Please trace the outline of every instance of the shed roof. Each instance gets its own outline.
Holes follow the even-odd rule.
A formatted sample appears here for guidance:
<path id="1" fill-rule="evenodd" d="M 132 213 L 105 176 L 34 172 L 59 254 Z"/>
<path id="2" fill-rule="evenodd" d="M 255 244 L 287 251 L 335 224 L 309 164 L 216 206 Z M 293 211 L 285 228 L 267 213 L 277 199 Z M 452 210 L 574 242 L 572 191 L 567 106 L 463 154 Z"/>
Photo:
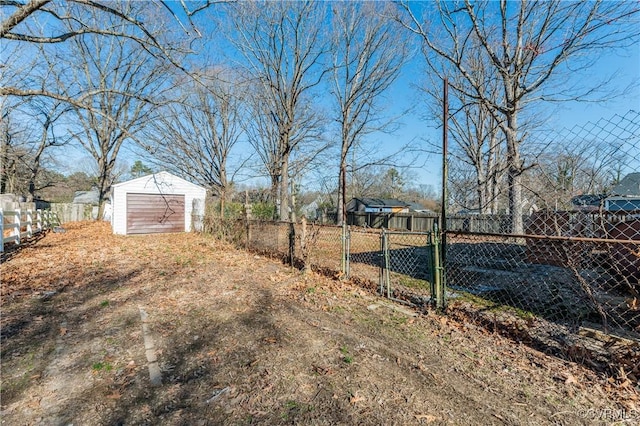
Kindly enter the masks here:
<path id="1" fill-rule="evenodd" d="M 167 180 L 172 180 L 177 181 L 185 185 L 200 189 L 206 189 L 206 188 L 188 181 L 172 174 L 166 171 L 162 171 L 152 175 L 148 175 L 113 185 L 112 188 L 118 188 L 129 185 L 133 185 L 139 182 L 145 182 L 150 180 L 148 179 L 154 179 L 160 182 Z"/>
<path id="2" fill-rule="evenodd" d="M 615 186 L 612 190 L 612 196 L 623 196 L 640 197 L 640 173 L 636 172 L 637 173 L 631 173 L 627 175 L 621 180 L 619 184 Z"/>

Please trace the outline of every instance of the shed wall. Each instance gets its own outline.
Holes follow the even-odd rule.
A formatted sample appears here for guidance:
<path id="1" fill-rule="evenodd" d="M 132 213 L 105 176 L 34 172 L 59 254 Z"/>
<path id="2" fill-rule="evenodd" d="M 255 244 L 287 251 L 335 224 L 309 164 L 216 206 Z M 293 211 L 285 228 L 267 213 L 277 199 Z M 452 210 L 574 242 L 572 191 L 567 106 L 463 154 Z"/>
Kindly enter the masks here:
<path id="1" fill-rule="evenodd" d="M 199 200 L 203 201 L 194 203 L 204 210 L 204 202 L 206 195 L 206 189 L 166 172 L 161 172 L 156 174 L 143 177 L 112 186 L 112 204 L 113 208 L 112 217 L 112 226 L 114 234 L 126 235 L 127 231 L 127 193 L 148 194 L 179 195 L 184 195 L 185 211 L 185 229 L 186 233 L 192 229 L 192 219 L 194 200 Z M 204 211 L 195 213 L 198 215 L 203 215 Z"/>

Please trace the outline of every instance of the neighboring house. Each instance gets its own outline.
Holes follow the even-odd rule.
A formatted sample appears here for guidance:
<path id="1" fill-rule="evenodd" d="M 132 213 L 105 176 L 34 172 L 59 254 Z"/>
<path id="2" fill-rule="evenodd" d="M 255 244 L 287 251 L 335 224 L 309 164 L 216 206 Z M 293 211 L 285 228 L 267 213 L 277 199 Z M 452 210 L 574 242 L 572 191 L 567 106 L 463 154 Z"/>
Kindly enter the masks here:
<path id="1" fill-rule="evenodd" d="M 304 206 L 300 210 L 301 214 L 307 218 L 307 219 L 314 220 L 318 219 L 322 213 L 319 200 L 314 200 L 314 201 Z"/>
<path id="2" fill-rule="evenodd" d="M 72 203 L 74 205 L 84 205 L 84 211 L 80 213 L 84 219 L 89 219 L 89 217 L 94 220 L 97 218 L 99 209 L 99 191 L 95 185 L 88 191 L 76 191 Z M 109 201 L 108 194 L 105 198 L 104 203 L 103 215 L 102 220 L 110 221 L 111 207 Z M 75 215 L 70 217 L 77 217 L 79 213 L 75 213 Z"/>
<path id="3" fill-rule="evenodd" d="M 575 196 L 571 198 L 571 202 L 575 210 L 584 211 L 595 211 L 599 210 L 606 195 L 602 194 L 586 194 L 582 195 Z"/>
<path id="4" fill-rule="evenodd" d="M 347 212 L 381 213 L 409 213 L 410 203 L 405 202 L 395 199 L 367 198 L 353 198 L 347 203 L 346 208 Z"/>
<path id="5" fill-rule="evenodd" d="M 187 232 L 193 229 L 201 230 L 204 213 L 206 189 L 165 171 L 124 182 L 112 186 L 112 214 L 111 221 L 114 234 L 137 234 L 179 232 Z"/>
<path id="6" fill-rule="evenodd" d="M 99 193 L 98 188 L 94 186 L 88 191 L 76 191 L 72 203 L 75 204 L 87 204 L 98 205 L 99 201 Z"/>
<path id="7" fill-rule="evenodd" d="M 610 211 L 627 211 L 640 210 L 640 173 L 637 172 L 626 175 L 611 191 L 611 195 L 604 200 L 605 204 L 605 210 Z"/>
<path id="8" fill-rule="evenodd" d="M 431 214 L 435 214 L 435 212 L 431 210 L 426 208 L 420 204 L 418 203 L 411 202 L 406 204 L 410 205 L 409 206 L 409 211 L 412 212 L 422 213 Z"/>
<path id="9" fill-rule="evenodd" d="M 300 208 L 300 212 L 308 219 L 313 220 L 327 220 L 327 215 L 331 215 L 336 216 L 336 209 L 333 205 L 330 198 L 325 195 L 323 196 L 319 196 L 314 200 L 311 203 L 307 204 Z"/>

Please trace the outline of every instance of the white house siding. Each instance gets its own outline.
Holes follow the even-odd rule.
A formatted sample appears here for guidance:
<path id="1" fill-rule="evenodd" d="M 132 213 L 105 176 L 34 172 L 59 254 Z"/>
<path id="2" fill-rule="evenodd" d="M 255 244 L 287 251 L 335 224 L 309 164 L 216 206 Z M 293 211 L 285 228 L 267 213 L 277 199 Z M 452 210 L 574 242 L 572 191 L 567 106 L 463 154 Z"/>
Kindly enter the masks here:
<path id="1" fill-rule="evenodd" d="M 160 172 L 153 175 L 146 176 L 118 184 L 112 186 L 112 208 L 111 221 L 114 234 L 126 235 L 127 225 L 127 193 L 143 194 L 184 195 L 185 199 L 185 232 L 192 231 L 192 221 L 193 209 L 194 203 L 199 211 L 195 212 L 198 217 L 204 215 L 204 202 L 206 195 L 206 189 L 202 187 L 189 182 L 167 172 Z"/>

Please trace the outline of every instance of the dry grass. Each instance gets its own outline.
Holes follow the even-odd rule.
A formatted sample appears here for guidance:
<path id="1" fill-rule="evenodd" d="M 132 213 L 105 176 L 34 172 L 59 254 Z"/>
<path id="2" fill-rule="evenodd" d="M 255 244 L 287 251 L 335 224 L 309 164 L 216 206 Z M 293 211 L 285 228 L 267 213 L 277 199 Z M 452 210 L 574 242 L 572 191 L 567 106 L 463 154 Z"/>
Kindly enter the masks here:
<path id="1" fill-rule="evenodd" d="M 619 419 L 633 424 L 639 418 L 636 384 L 611 382 L 580 365 L 558 359 L 479 328 L 427 312 L 416 316 L 355 286 L 314 275 L 306 276 L 272 260 L 234 249 L 210 237 L 191 234 L 121 237 L 112 235 L 106 223 L 72 223 L 64 234 L 51 234 L 16 253 L 2 264 L 2 419 L 8 424 L 401 424 L 606 424 Z M 139 308 L 149 313 L 149 322 L 164 382 L 157 388 L 149 385 Z"/>

